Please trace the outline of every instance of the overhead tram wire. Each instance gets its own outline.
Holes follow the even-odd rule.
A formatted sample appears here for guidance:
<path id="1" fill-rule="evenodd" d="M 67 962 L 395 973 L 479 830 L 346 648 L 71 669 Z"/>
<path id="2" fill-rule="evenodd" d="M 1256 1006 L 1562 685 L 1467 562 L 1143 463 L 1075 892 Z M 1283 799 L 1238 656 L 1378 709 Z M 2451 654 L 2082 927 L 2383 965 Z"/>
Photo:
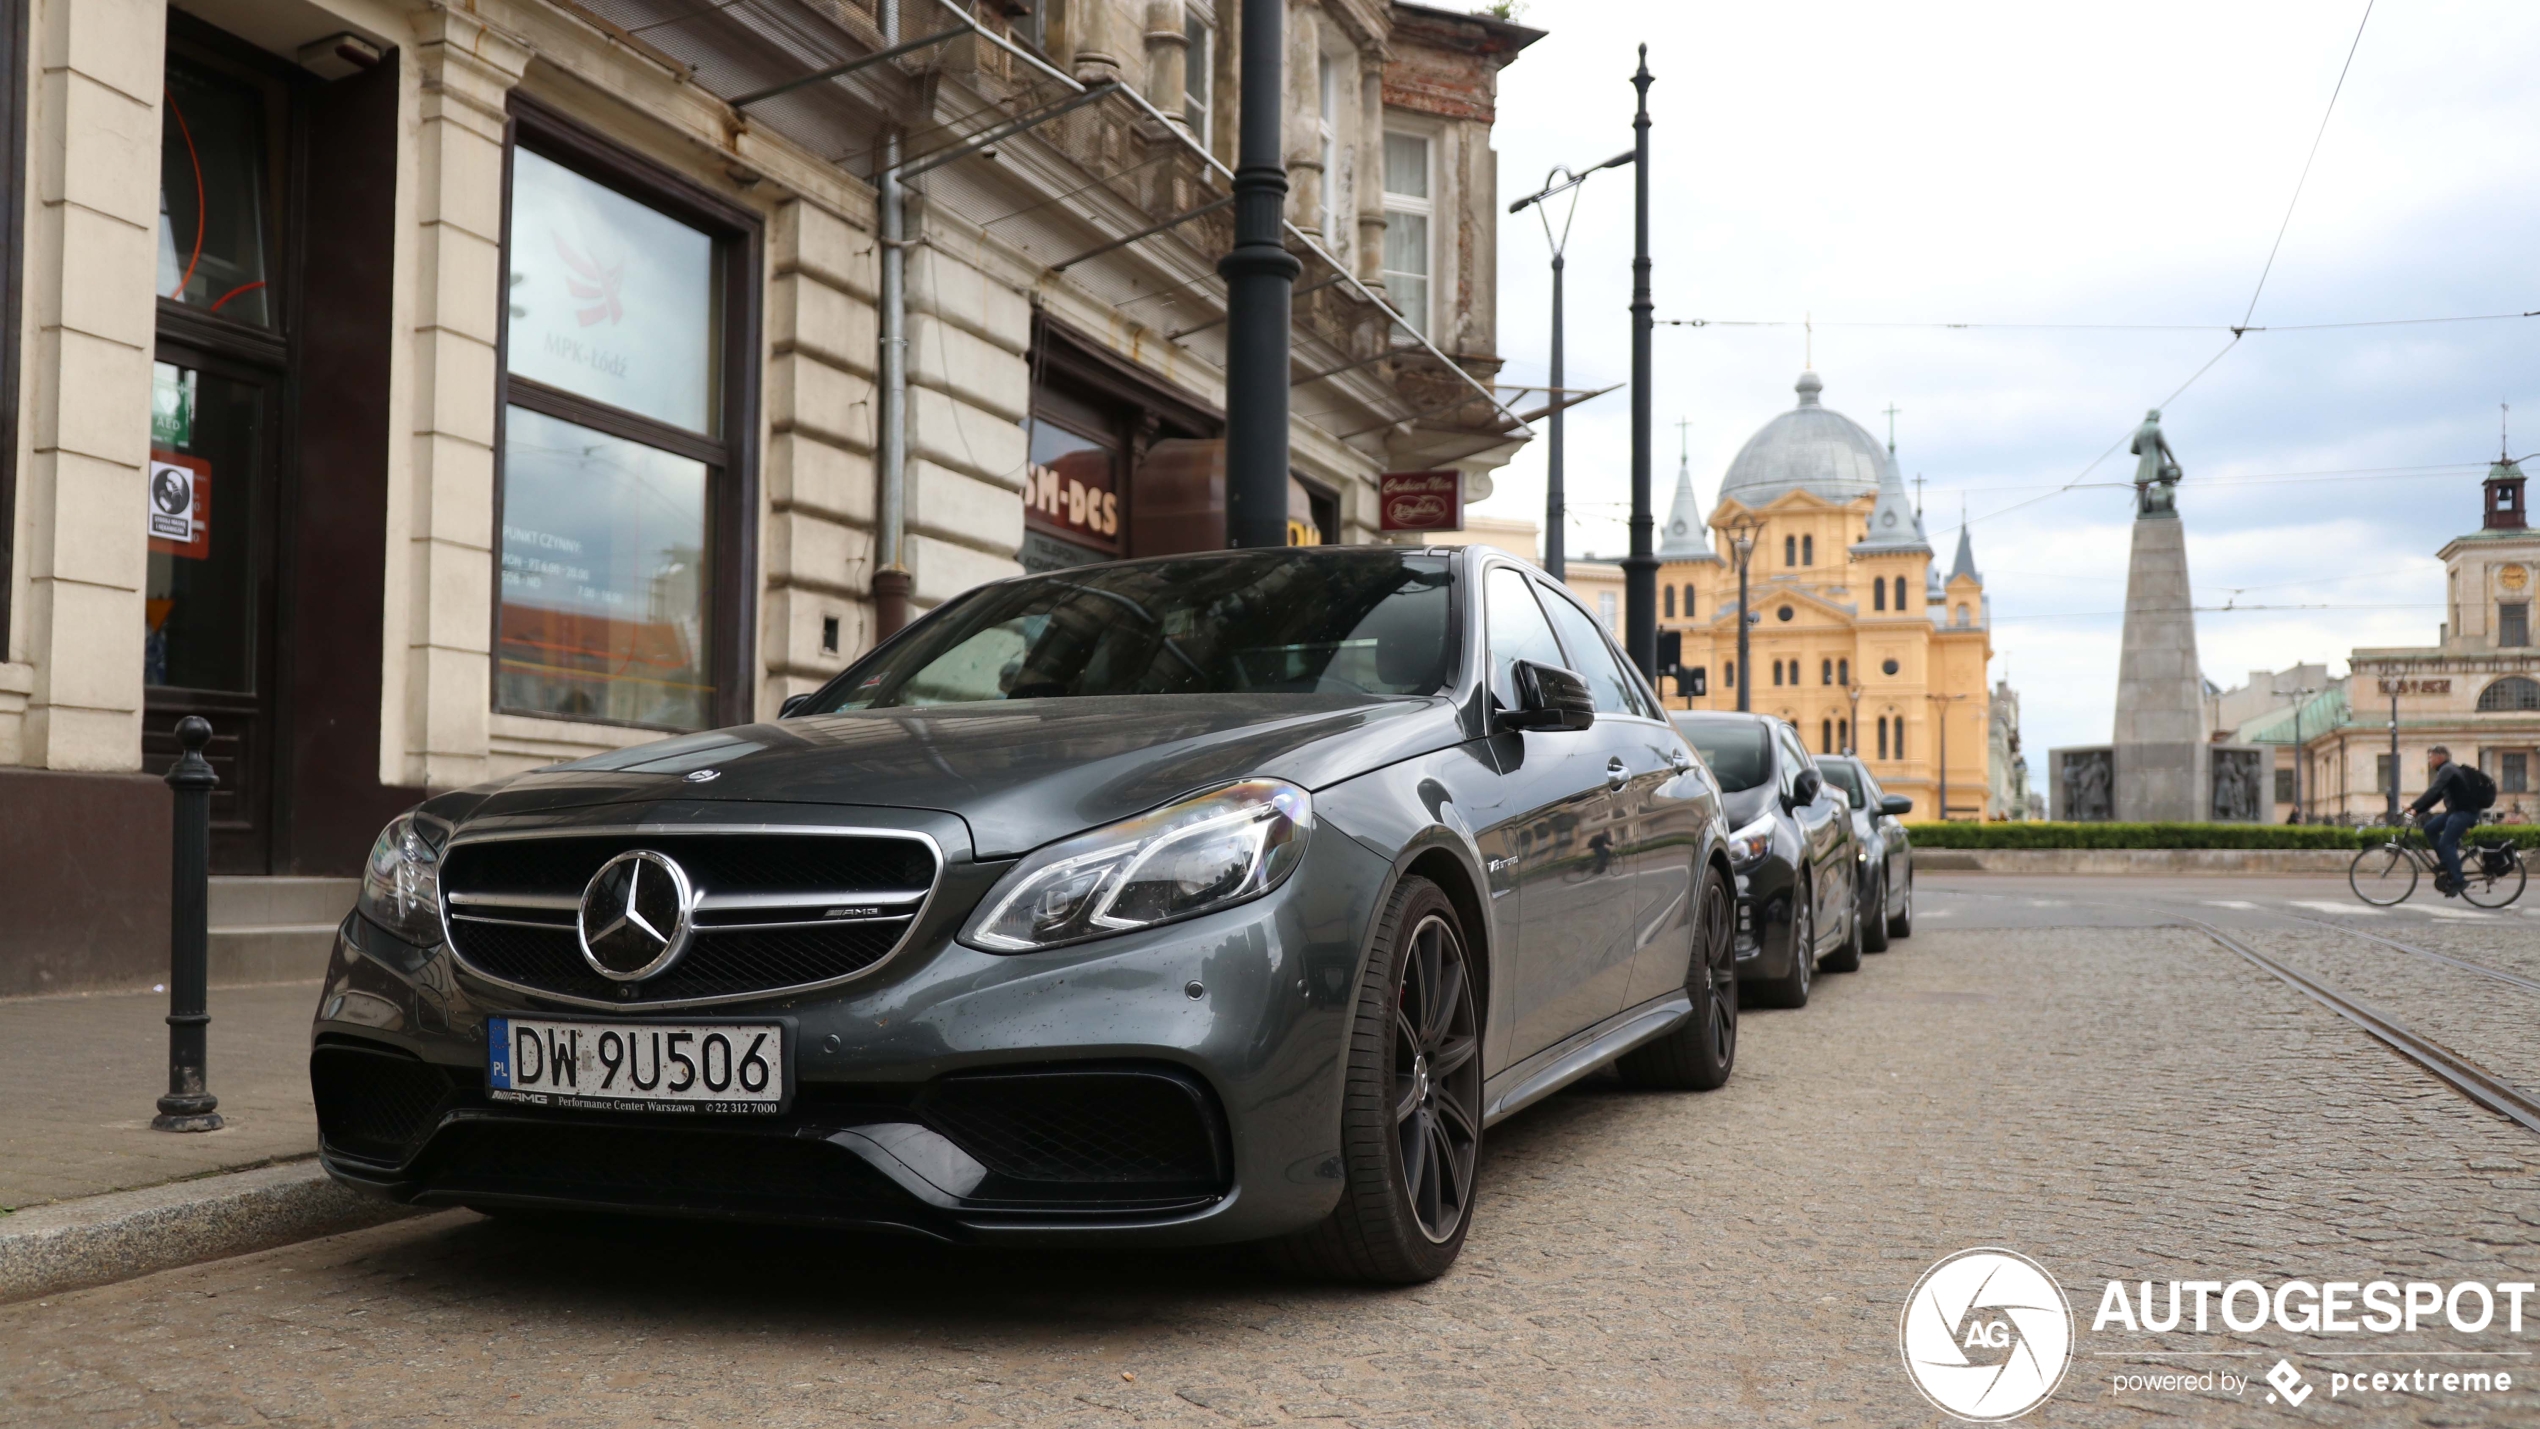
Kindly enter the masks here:
<path id="1" fill-rule="evenodd" d="M 2062 322 L 1844 321 L 1693 319 L 1657 319 L 1659 326 L 1704 327 L 1795 328 L 1814 326 L 1849 329 L 1940 330 L 2203 332 L 2230 333 L 2310 331 L 2511 320 L 2540 317 L 2540 309 L 2483 314 L 2272 325 L 2182 324 L 2141 324 Z"/>
<path id="2" fill-rule="evenodd" d="M 2247 329 L 2281 246 L 2324 137 L 2370 16 L 2375 0 L 2366 0 L 2355 34 L 2296 184 L 2285 214 L 2242 319 L 2240 330 Z"/>

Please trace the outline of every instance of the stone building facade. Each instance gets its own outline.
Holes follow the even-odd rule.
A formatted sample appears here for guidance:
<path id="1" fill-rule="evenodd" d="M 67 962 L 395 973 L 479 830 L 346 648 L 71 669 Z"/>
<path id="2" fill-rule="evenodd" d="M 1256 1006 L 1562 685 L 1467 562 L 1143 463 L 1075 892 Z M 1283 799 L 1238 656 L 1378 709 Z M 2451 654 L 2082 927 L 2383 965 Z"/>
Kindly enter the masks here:
<path id="1" fill-rule="evenodd" d="M 2349 672 L 2293 707 L 2254 718 L 2237 730 L 2243 742 L 2274 746 L 2280 817 L 2324 822 L 2371 823 L 2385 816 L 2394 773 L 2401 805 L 2419 796 L 2426 783 L 2425 750 L 2437 744 L 2488 772 L 2500 788 L 2490 821 L 2528 824 L 2540 816 L 2540 649 L 2532 643 L 2531 611 L 2535 580 L 2540 577 L 2540 535 L 2527 521 L 2525 476 L 2518 464 L 2500 459 L 2483 479 L 2481 526 L 2448 542 L 2437 553 L 2446 565 L 2447 616 L 2432 647 L 2358 647 L 2350 653 Z M 2300 769 L 2298 804 L 2293 773 Z"/>
<path id="2" fill-rule="evenodd" d="M 1992 651 L 1990 605 L 1964 528 L 1948 571 L 1940 569 L 1890 451 L 1852 420 L 1821 404 L 1822 380 L 1811 370 L 1797 379 L 1798 406 L 1766 423 L 1733 459 L 1708 522 L 1700 515 L 1689 472 L 1682 472 L 1659 546 L 1659 629 L 1678 633 L 1685 676 L 1671 705 L 1735 710 L 1740 679 L 1748 680 L 1751 710 L 1785 717 L 1821 753 L 1850 749 L 1868 761 L 1883 787 L 1917 801 L 1912 818 L 1984 819 L 1997 815 L 1987 674 Z M 1738 537 L 1749 539 L 1750 670 L 1737 669 Z M 1700 671 L 1706 695 L 1689 694 L 1694 671 Z"/>
<path id="3" fill-rule="evenodd" d="M 381 822 L 428 791 L 774 711 L 869 648 L 889 619 L 1022 569 L 1223 544 L 1223 254 L 1236 108 L 1236 0 L 807 0 L 731 6 L 676 0 L 0 0 L 0 119 L 5 121 L 6 444 L 0 487 L 0 902 L 20 921 L 0 958 L 0 994 L 114 981 L 164 954 L 168 761 L 180 717 L 214 724 L 216 871 L 233 875 L 351 873 Z M 1375 476 L 1388 470 L 1458 470 L 1476 498 L 1527 431 L 1495 396 L 1493 98 L 1498 74 L 1538 31 L 1388 0 L 1290 0 L 1287 114 L 1296 299 L 1291 537 L 1308 542 L 1376 539 Z"/>

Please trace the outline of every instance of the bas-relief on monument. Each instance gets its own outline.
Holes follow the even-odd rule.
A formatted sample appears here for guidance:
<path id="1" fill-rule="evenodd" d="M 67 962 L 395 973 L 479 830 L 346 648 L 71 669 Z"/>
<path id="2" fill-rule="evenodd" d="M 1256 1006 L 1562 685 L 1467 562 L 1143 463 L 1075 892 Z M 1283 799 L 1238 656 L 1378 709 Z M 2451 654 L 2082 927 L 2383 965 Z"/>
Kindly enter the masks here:
<path id="1" fill-rule="evenodd" d="M 2132 439 L 2138 512 L 2133 526 L 2113 743 L 2053 751 L 2055 813 L 2060 819 L 2140 822 L 2249 821 L 2266 816 L 2260 751 L 2211 745 L 2203 679 L 2197 654 L 2192 595 L 2175 492 L 2184 473 L 2163 434 L 2157 409 L 2148 412 Z"/>

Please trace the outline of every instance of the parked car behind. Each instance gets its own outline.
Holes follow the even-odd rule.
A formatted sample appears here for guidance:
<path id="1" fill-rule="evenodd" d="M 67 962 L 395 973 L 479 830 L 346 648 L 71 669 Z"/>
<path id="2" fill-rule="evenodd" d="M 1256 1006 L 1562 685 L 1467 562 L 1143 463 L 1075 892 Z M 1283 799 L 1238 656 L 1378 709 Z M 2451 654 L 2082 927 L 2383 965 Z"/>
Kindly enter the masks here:
<path id="1" fill-rule="evenodd" d="M 1859 857 L 1844 793 L 1827 783 L 1793 726 L 1775 717 L 1732 712 L 1676 712 L 1670 718 L 1700 752 L 1720 782 L 1730 831 L 1729 851 L 1741 894 L 1751 904 L 1751 941 L 1739 949 L 1738 979 L 1768 1006 L 1804 1007 L 1817 968 L 1844 973 L 1858 968 L 1863 936 L 1857 881 Z"/>
<path id="2" fill-rule="evenodd" d="M 1818 764 L 1828 781 L 1842 789 L 1852 801 L 1855 837 L 1859 850 L 1865 952 L 1886 951 L 1892 938 L 1911 937 L 1913 898 L 1912 852 L 1909 834 L 1900 817 L 1913 809 L 1912 798 L 1886 793 L 1863 761 L 1856 756 L 1820 757 Z"/>
<path id="3" fill-rule="evenodd" d="M 1497 553 L 1323 547 L 1137 560 L 993 582 L 952 599 L 771 721 L 667 740 L 433 797 L 383 831 L 334 953 L 315 1017 L 311 1070 L 324 1167 L 338 1180 L 408 1204 L 624 1212 L 895 1228 L 952 1242 L 1079 1246 L 1277 1241 L 1291 1260 L 1342 1278 L 1409 1283 L 1442 1273 L 1468 1233 L 1486 1126 L 1609 1063 L 1645 1086 L 1716 1087 L 1735 1055 L 1734 879 L 1717 789 L 1647 687 L 1568 592 Z"/>

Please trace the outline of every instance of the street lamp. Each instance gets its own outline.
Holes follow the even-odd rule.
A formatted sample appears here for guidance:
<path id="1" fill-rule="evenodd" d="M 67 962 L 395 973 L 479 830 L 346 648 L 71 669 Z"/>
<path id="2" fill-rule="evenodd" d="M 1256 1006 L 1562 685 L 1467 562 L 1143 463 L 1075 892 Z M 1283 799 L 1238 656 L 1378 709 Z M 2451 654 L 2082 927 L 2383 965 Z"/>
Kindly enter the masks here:
<path id="1" fill-rule="evenodd" d="M 1628 150 L 1582 172 L 1558 165 L 1548 172 L 1545 188 L 1510 204 L 1512 216 L 1530 206 L 1536 207 L 1551 251 L 1551 327 L 1547 464 L 1547 505 L 1543 569 L 1555 580 L 1566 579 L 1565 540 L 1566 528 L 1564 402 L 1564 280 L 1566 243 L 1574 219 L 1579 188 L 1592 173 L 1634 162 L 1635 152 Z M 1572 197 L 1558 236 L 1551 230 L 1546 200 L 1567 191 Z"/>
<path id="2" fill-rule="evenodd" d="M 1850 707 L 1843 752 L 1849 756 L 1857 752 L 1858 706 L 1865 692 L 1865 687 L 1857 683 L 1847 686 L 1845 691 Z"/>
<path id="3" fill-rule="evenodd" d="M 2293 713 L 2293 740 L 2295 782 L 2294 797 L 2295 809 L 2294 820 L 2296 824 L 2307 823 L 2304 795 L 2305 791 L 2304 769 L 2306 757 L 2302 736 L 2302 713 L 2307 699 L 2319 693 L 2319 689 L 2304 687 L 2291 692 L 2294 698 Z"/>
<path id="4" fill-rule="evenodd" d="M 1944 822 L 1950 818 L 1947 800 L 1946 729 L 1946 710 L 1951 702 L 1967 699 L 1966 694 L 1926 694 L 1925 698 L 1938 706 L 1936 713 L 1938 760 L 1938 815 Z"/>
<path id="5" fill-rule="evenodd" d="M 1632 304 L 1631 504 L 1629 522 L 1629 553 L 1624 559 L 1625 653 L 1646 677 L 1654 673 L 1658 562 L 1653 552 L 1654 521 L 1651 496 L 1652 318 L 1650 234 L 1648 89 L 1654 79 L 1646 65 L 1646 44 L 1640 46 L 1640 63 L 1632 81 L 1637 93 L 1634 143 L 1636 196 Z"/>
<path id="6" fill-rule="evenodd" d="M 1738 582 L 1738 621 L 1736 651 L 1736 681 L 1737 709 L 1741 712 L 1749 712 L 1751 681 L 1750 636 L 1752 616 L 1749 610 L 1749 564 L 1755 545 L 1755 535 L 1764 523 L 1747 517 L 1742 517 L 1732 523 L 1732 547 L 1736 555 Z"/>

